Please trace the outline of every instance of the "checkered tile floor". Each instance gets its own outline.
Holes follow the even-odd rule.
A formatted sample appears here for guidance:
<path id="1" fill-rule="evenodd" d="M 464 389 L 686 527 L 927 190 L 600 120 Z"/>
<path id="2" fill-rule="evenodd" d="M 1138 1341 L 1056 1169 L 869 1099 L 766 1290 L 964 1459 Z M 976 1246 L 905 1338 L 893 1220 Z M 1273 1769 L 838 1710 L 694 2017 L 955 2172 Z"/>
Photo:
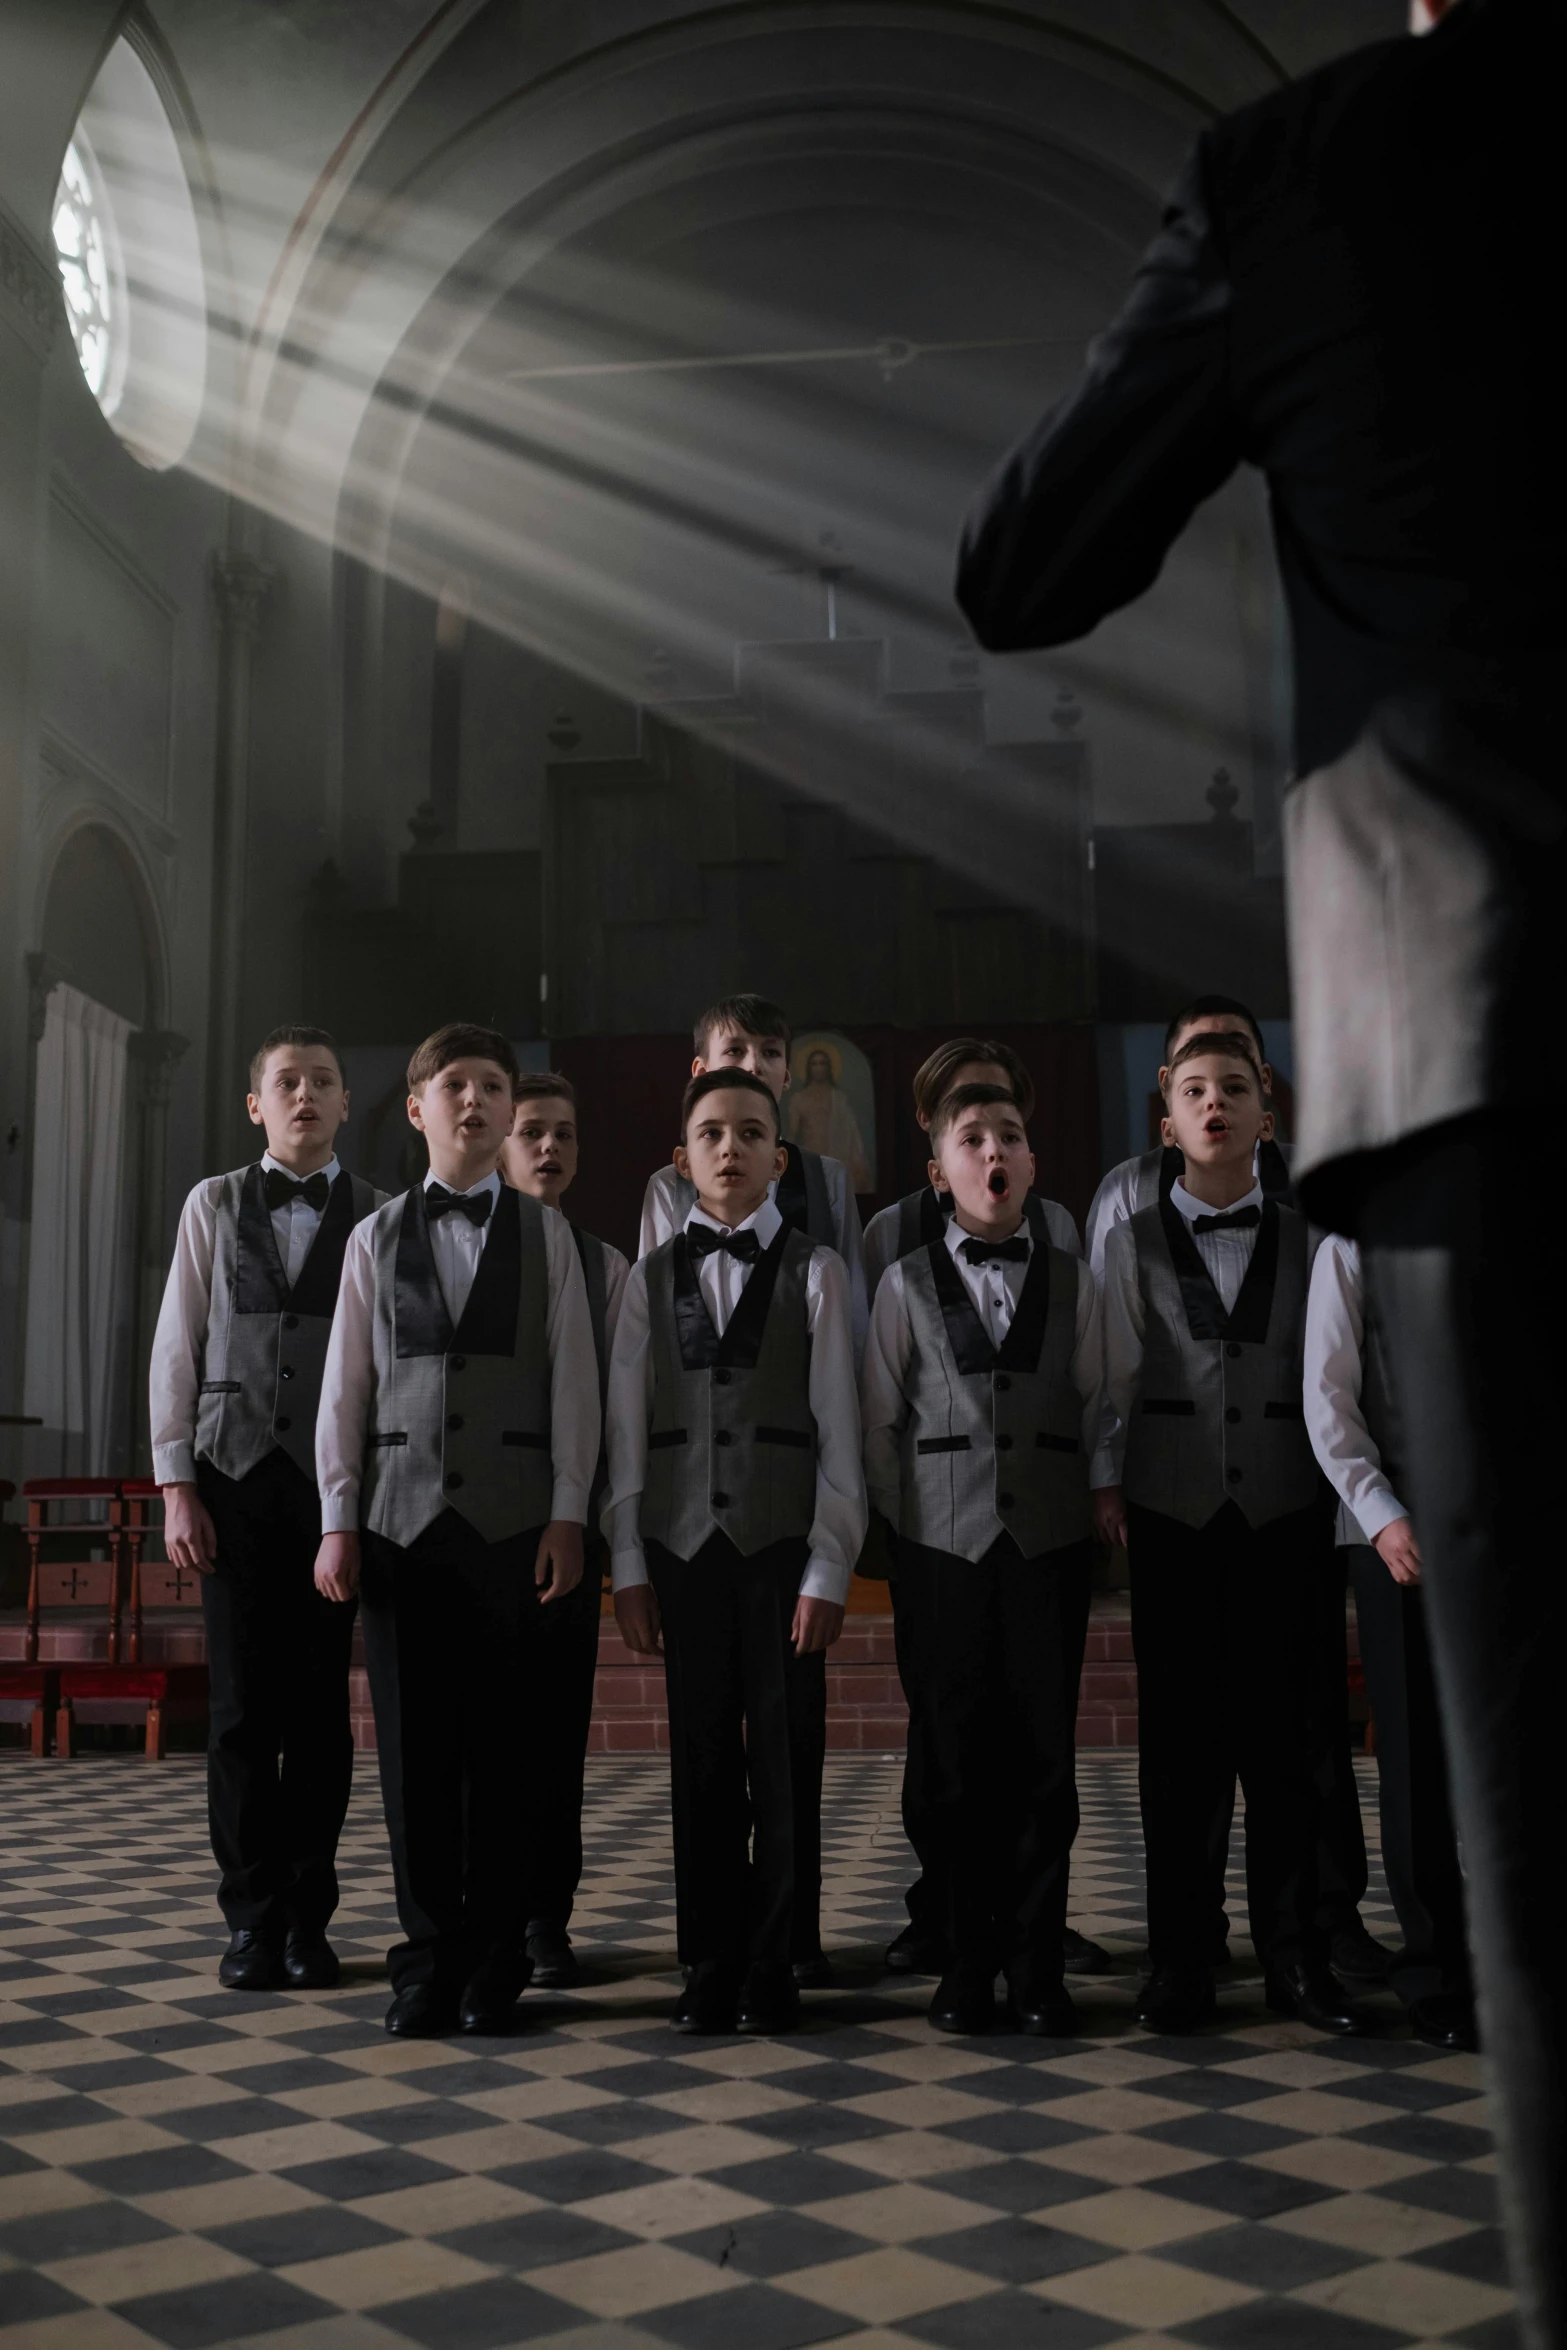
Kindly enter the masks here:
<path id="1" fill-rule="evenodd" d="M 1074 1922 L 1114 1946 L 1118 1973 L 1077 1989 L 1088 2031 L 1077 2043 L 937 2040 L 921 2018 L 929 1988 L 880 1977 L 876 1954 L 898 1924 L 905 1863 L 893 1768 L 881 1759 L 834 1762 L 828 1776 L 826 1937 L 842 1987 L 808 1997 L 808 2029 L 778 2043 L 681 2040 L 662 2021 L 676 1985 L 665 1779 L 651 1760 L 590 1765 L 589 1871 L 576 1929 L 595 1978 L 578 1996 L 529 1995 L 506 2040 L 401 2044 L 384 2037 L 382 1951 L 393 1930 L 387 1857 L 371 1773 L 359 1778 L 345 1848 L 341 1991 L 309 1997 L 225 1995 L 212 1974 L 219 1948 L 199 1763 L 111 1758 L 0 1766 L 0 2350 L 233 2350 L 483 2350 L 556 2342 L 582 2350 L 778 2350 L 830 2340 L 864 2350 L 1078 2350 L 1175 2342 L 1231 2350 L 1364 2350 L 1435 2341 L 1491 2349 L 1513 2341 L 1477 2062 L 1411 2044 L 1388 2002 L 1385 2037 L 1344 2046 L 1267 2018 L 1243 1947 L 1212 2035 L 1162 2043 L 1128 2023 L 1141 1939 L 1134 1758 L 1085 1757 Z"/>

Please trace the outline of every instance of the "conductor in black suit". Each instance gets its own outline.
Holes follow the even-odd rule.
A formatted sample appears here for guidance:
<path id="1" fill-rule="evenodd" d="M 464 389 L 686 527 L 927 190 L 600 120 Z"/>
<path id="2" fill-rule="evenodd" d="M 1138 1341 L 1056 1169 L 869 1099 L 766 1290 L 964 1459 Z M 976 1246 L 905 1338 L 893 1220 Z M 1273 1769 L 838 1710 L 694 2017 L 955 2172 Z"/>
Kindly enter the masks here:
<path id="1" fill-rule="evenodd" d="M 1567 1221 L 1554 1185 L 1566 1138 L 1559 1076 L 1567 789 L 1548 680 L 1563 658 L 1561 428 L 1555 347 L 1563 17 L 1558 0 L 1415 0 L 1430 39 L 1385 41 L 1338 62 L 1216 124 L 1200 138 L 1124 307 L 1075 390 L 1010 454 L 974 506 L 962 549 L 957 595 L 982 644 L 1000 651 L 1067 642 L 1146 589 L 1194 508 L 1245 461 L 1265 471 L 1294 641 L 1297 777 L 1286 800 L 1293 1003 L 1303 1127 L 1295 1170 L 1309 1212 L 1359 1240 L 1391 1356 L 1424 1559 L 1501 2151 L 1504 2216 L 1530 2344 L 1563 2344 L 1567 2001 L 1557 1927 L 1567 1802 L 1560 1687 L 1567 1655 L 1560 1468 L 1567 1418 Z"/>

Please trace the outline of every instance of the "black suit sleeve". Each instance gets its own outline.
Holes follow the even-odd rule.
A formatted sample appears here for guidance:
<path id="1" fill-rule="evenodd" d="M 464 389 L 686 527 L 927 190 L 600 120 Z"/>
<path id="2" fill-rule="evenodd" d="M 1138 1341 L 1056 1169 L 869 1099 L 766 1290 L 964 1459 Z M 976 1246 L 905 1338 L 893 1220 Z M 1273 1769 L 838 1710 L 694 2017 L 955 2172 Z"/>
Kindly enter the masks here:
<path id="1" fill-rule="evenodd" d="M 1096 345 L 1079 385 L 1015 447 L 975 500 L 964 529 L 956 587 L 957 599 L 983 646 L 1000 652 L 1056 644 L 1079 637 L 1149 586 L 1195 507 L 1224 481 L 1243 453 L 1228 394 L 1231 288 L 1206 203 L 1207 147 L 1201 141 L 1168 205 L 1121 314 Z"/>

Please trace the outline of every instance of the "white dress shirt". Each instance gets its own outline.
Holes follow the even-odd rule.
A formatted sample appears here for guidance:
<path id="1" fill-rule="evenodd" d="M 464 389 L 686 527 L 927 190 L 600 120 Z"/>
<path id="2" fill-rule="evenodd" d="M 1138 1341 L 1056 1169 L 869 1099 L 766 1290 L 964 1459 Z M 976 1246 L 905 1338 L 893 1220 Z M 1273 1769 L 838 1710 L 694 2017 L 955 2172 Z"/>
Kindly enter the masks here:
<path id="1" fill-rule="evenodd" d="M 546 1340 L 551 1371 L 552 1519 L 585 1523 L 601 1433 L 598 1375 L 584 1279 L 572 1232 L 559 1212 L 542 1204 L 547 1275 Z M 324 1373 L 316 1433 L 316 1464 L 324 1533 L 358 1532 L 364 1442 L 373 1383 L 374 1238 L 378 1219 L 370 1216 L 356 1226 L 348 1242 Z M 467 1303 L 489 1229 L 450 1211 L 429 1225 L 437 1279 L 452 1323 L 456 1325 Z M 462 1196 L 499 1195 L 501 1179 L 494 1174 Z M 425 1188 L 437 1179 L 427 1173 Z"/>
<path id="2" fill-rule="evenodd" d="M 844 1604 L 869 1521 L 860 1456 L 859 1418 L 846 1269 L 836 1251 L 817 1243 L 807 1270 L 806 1301 L 810 1345 L 808 1403 L 817 1428 L 815 1508 L 800 1596 Z M 639 1521 L 654 1382 L 645 1263 L 639 1259 L 625 1286 L 611 1364 L 607 1420 L 610 1488 L 602 1520 L 611 1541 L 612 1585 L 618 1591 L 645 1583 L 648 1577 Z M 698 1261 L 697 1277 L 715 1329 L 721 1338 L 754 1267 L 716 1250 Z M 770 1198 L 734 1231 L 754 1230 L 760 1249 L 770 1248 L 783 1223 Z M 686 1229 L 700 1224 L 719 1232 L 729 1231 L 697 1207 L 686 1218 Z"/>
<path id="3" fill-rule="evenodd" d="M 1127 1432 L 1140 1381 L 1145 1320 L 1135 1241 L 1124 1219 L 1111 1227 L 1104 1253 L 1103 1302 L 1105 1386 L 1105 1410 L 1090 1482 L 1095 1489 L 1121 1483 Z M 1260 1224 L 1213 1232 L 1192 1232 L 1193 1242 L 1217 1290 L 1226 1313 L 1233 1311 L 1253 1255 Z M 1197 1199 L 1178 1181 L 1169 1192 L 1171 1204 L 1191 1227 L 1198 1218 L 1232 1214 L 1244 1208 L 1264 1206 L 1264 1196 L 1259 1182 L 1228 1208 L 1219 1210 Z"/>
<path id="4" fill-rule="evenodd" d="M 854 1350 L 857 1363 L 869 1318 L 861 1225 L 856 1195 L 851 1186 L 845 1164 L 824 1154 L 820 1157 L 834 1232 L 833 1243 L 846 1268 Z M 695 1197 L 693 1187 L 670 1165 L 657 1169 L 649 1179 L 644 1197 L 639 1236 L 639 1258 L 684 1228 Z M 775 1182 L 768 1187 L 768 1203 L 775 1202 Z"/>
<path id="5" fill-rule="evenodd" d="M 900 1441 L 911 1412 L 905 1387 L 914 1345 L 906 1298 L 904 1258 L 889 1265 L 875 1292 L 861 1382 L 861 1406 L 868 1498 L 895 1529 L 899 1527 L 901 1478 Z M 1019 1234 L 1029 1245 L 1029 1259 L 973 1265 L 961 1254 L 961 1243 L 970 1236 L 953 1216 L 947 1228 L 946 1243 L 993 1346 L 999 1347 L 1009 1330 L 1026 1278 L 1034 1244 L 1025 1224 Z M 1085 1456 L 1092 1458 L 1098 1437 L 1102 1404 L 1101 1324 L 1093 1275 L 1079 1260 L 1074 1345 L 1068 1373 L 1082 1404 L 1081 1439 Z"/>
<path id="6" fill-rule="evenodd" d="M 1129 1219 L 1137 1210 L 1137 1184 L 1140 1156 L 1134 1156 L 1113 1167 L 1101 1181 L 1090 1207 L 1087 1226 L 1088 1260 L 1098 1283 L 1103 1286 L 1106 1247 L 1109 1235 L 1116 1225 Z M 1293 1155 L 1293 1146 L 1281 1143 L 1278 1148 L 1288 1165 Z"/>
<path id="7" fill-rule="evenodd" d="M 154 1478 L 160 1485 L 195 1481 L 194 1447 L 202 1360 L 209 1321 L 217 1203 L 223 1177 L 212 1177 L 195 1186 L 185 1201 L 152 1345 L 149 1368 L 150 1429 Z M 299 1195 L 270 1213 L 270 1221 L 289 1288 L 297 1283 L 321 1222 L 321 1213 Z M 265 1151 L 260 1162 L 263 1170 L 295 1175 Z M 335 1154 L 320 1172 L 333 1184 L 341 1170 Z"/>
<path id="8" fill-rule="evenodd" d="M 898 1260 L 901 1203 L 895 1203 L 875 1215 L 863 1233 L 863 1259 L 868 1296 L 873 1301 L 882 1278 L 890 1265 Z M 1084 1253 L 1075 1220 L 1060 1202 L 1041 1197 L 1047 1236 L 1053 1246 L 1079 1259 Z"/>
<path id="9" fill-rule="evenodd" d="M 1319 1464 L 1340 1498 L 1340 1542 L 1372 1544 L 1385 1527 L 1410 1514 L 1391 1488 L 1362 1410 L 1364 1323 L 1362 1275 L 1357 1244 L 1340 1236 L 1327 1236 L 1319 1247 L 1312 1267 L 1304 1346 L 1304 1406 L 1308 1435 Z"/>

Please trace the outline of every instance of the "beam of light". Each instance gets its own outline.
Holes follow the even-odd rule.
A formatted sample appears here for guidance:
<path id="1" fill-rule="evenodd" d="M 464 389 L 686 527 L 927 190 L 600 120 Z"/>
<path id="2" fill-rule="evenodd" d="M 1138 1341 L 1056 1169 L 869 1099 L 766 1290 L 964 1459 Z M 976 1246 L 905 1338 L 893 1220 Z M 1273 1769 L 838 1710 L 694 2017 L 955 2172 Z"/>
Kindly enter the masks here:
<path id="1" fill-rule="evenodd" d="M 904 337 L 887 336 L 872 344 L 797 350 L 768 350 L 734 354 L 694 355 L 668 358 L 573 364 L 508 370 L 506 380 L 517 383 L 626 375 L 691 372 L 864 361 L 873 361 L 886 377 L 926 355 L 1046 347 L 1081 348 L 1074 338 L 1037 336 L 976 338 L 920 343 Z"/>

